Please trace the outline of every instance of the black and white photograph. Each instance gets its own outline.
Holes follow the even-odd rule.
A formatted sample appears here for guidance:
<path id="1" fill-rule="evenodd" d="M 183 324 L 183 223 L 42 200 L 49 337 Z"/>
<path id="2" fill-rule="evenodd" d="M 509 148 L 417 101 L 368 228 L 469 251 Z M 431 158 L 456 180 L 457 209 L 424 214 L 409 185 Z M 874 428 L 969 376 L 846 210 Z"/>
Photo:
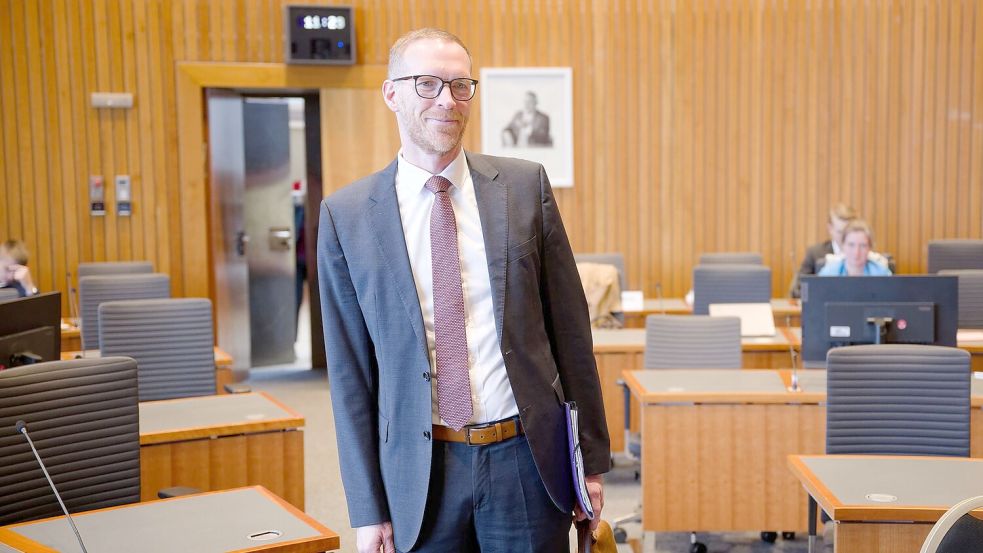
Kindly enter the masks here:
<path id="1" fill-rule="evenodd" d="M 524 68 L 482 68 L 481 76 L 482 151 L 487 154 L 521 158 L 542 163 L 550 177 L 551 184 L 556 187 L 569 187 L 573 185 L 572 72 L 568 67 Z"/>

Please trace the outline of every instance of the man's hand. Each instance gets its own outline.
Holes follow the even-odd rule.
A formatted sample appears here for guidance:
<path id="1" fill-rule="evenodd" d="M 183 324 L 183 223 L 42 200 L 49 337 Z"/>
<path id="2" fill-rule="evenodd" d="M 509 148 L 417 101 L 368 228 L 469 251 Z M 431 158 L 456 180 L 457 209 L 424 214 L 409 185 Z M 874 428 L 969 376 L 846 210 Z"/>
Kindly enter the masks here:
<path id="1" fill-rule="evenodd" d="M 356 528 L 356 545 L 358 553 L 395 553 L 395 549 L 391 522 L 385 522 L 378 524 L 365 526 Z"/>
<path id="2" fill-rule="evenodd" d="M 597 527 L 601 519 L 601 513 L 604 504 L 603 487 L 603 475 L 588 475 L 586 478 L 586 484 L 594 514 L 594 518 L 590 523 L 590 530 L 593 532 Z M 581 521 L 586 518 L 586 514 L 582 512 L 578 504 L 575 508 L 576 521 Z"/>

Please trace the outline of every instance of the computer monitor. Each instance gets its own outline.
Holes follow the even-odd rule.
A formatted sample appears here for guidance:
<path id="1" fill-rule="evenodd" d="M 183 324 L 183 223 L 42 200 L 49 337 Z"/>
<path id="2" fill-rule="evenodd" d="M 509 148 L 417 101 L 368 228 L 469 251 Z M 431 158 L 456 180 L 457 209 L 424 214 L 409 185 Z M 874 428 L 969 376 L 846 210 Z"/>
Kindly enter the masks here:
<path id="1" fill-rule="evenodd" d="M 861 344 L 894 343 L 908 343 L 956 346 L 956 335 L 958 323 L 958 278 L 949 276 L 903 276 L 882 277 L 830 277 L 802 276 L 802 360 L 806 367 L 825 367 L 827 350 L 833 347 Z"/>
<path id="2" fill-rule="evenodd" d="M 61 320 L 61 301 L 59 292 L 50 292 L 0 303 L 0 370 L 22 365 L 45 361 L 54 361 L 60 358 Z"/>

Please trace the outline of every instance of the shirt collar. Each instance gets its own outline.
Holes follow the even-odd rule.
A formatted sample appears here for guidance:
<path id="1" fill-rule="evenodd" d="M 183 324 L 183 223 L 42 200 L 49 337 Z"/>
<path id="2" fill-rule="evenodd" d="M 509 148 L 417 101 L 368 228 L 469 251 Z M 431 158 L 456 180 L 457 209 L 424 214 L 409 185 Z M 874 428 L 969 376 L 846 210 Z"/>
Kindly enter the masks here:
<path id="1" fill-rule="evenodd" d="M 433 175 L 427 171 L 414 165 L 405 159 L 401 150 L 397 157 L 397 172 L 398 176 L 397 185 L 401 187 L 405 186 L 415 191 L 419 191 L 423 189 L 426 183 Z M 457 156 L 439 175 L 448 179 L 454 187 L 461 188 L 466 181 L 469 169 L 463 147 Z"/>

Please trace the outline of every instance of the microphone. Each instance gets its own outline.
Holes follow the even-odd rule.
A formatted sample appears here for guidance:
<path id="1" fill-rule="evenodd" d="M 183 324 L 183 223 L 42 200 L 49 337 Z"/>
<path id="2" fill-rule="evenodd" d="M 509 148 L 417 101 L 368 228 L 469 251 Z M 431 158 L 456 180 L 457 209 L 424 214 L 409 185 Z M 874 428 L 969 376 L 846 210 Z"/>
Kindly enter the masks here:
<path id="1" fill-rule="evenodd" d="M 792 365 L 791 383 L 790 390 L 794 392 L 799 392 L 800 390 L 797 372 L 797 355 L 794 349 L 794 345 L 790 339 L 789 342 L 789 348 Z M 790 315 L 786 315 L 786 328 L 790 328 Z"/>
<path id="2" fill-rule="evenodd" d="M 78 311 L 78 305 L 76 295 L 76 290 L 72 284 L 72 274 L 69 270 L 66 274 L 67 287 L 66 287 L 71 320 L 73 325 L 78 326 L 80 319 Z"/>
<path id="3" fill-rule="evenodd" d="M 83 553 L 88 553 L 77 528 L 51 478 L 27 431 L 26 423 L 22 420 L 17 420 L 15 424 L 15 430 L 19 433 L 23 435 L 29 444 L 33 453 L 45 476 L 50 487 L 54 493 L 62 510 L 69 522 L 75 534 Z"/>
<path id="4" fill-rule="evenodd" d="M 666 315 L 664 303 L 661 290 L 661 282 L 657 282 L 655 286 L 656 294 L 659 304 L 659 308 L 661 312 L 661 315 L 665 316 Z"/>

